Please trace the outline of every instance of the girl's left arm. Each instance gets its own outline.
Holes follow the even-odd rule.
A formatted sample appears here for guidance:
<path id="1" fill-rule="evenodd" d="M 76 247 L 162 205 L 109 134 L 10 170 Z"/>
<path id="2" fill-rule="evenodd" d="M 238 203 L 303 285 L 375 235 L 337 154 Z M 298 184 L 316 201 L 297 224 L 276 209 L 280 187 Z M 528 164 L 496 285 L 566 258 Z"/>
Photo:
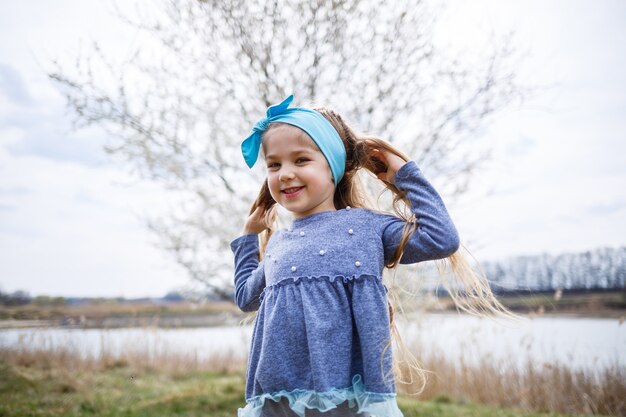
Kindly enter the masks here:
<path id="1" fill-rule="evenodd" d="M 399 189 L 404 191 L 411 204 L 411 210 L 415 214 L 418 227 L 410 236 L 405 247 L 403 255 L 400 260 L 400 264 L 410 264 L 424 261 L 444 258 L 456 252 L 460 246 L 460 237 L 440 195 L 425 177 L 415 162 L 411 160 L 400 167 L 393 176 L 394 185 Z M 391 259 L 400 242 L 403 232 L 403 228 L 406 223 L 402 219 L 390 214 L 383 214 L 379 229 L 383 244 L 385 255 L 385 262 Z"/>

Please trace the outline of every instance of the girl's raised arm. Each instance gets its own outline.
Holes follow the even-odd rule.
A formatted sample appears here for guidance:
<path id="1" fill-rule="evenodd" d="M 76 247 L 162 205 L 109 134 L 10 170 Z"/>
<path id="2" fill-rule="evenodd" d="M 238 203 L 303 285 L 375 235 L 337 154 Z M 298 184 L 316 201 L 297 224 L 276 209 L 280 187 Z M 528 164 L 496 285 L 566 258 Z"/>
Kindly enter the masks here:
<path id="1" fill-rule="evenodd" d="M 400 261 L 401 264 L 410 264 L 428 260 L 440 259 L 449 256 L 458 250 L 460 243 L 460 238 L 441 197 L 435 189 L 424 176 L 415 161 L 411 160 L 400 167 L 393 177 L 395 186 L 405 192 L 411 204 L 411 210 L 415 214 L 418 227 L 409 238 Z M 392 258 L 395 251 L 399 245 L 403 232 L 405 221 L 391 214 L 381 214 L 381 219 L 378 230 L 383 242 L 385 264 Z"/>

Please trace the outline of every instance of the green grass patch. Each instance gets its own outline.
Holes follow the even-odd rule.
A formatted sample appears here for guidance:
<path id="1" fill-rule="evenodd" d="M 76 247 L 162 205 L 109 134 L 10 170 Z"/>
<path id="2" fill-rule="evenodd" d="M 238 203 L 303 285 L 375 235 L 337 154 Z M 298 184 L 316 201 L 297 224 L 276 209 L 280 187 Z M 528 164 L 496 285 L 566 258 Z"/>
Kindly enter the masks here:
<path id="1" fill-rule="evenodd" d="M 175 416 L 230 417 L 236 416 L 237 409 L 245 405 L 244 394 L 245 381 L 243 373 L 230 375 L 208 372 L 189 372 L 171 375 L 160 372 L 133 369 L 129 367 L 120 367 L 97 371 L 82 371 L 78 369 L 55 369 L 9 365 L 0 358 L 0 417 L 11 416 L 76 416 L 171 417 Z M 441 395 L 431 401 L 420 401 L 404 395 L 398 395 L 398 404 L 406 417 L 516 417 L 563 416 L 549 413 L 533 413 L 473 404 L 463 404 Z"/>
<path id="2" fill-rule="evenodd" d="M 533 412 L 507 408 L 468 403 L 461 401 L 455 401 L 446 396 L 440 395 L 430 401 L 420 401 L 404 395 L 398 395 L 398 404 L 405 417 L 566 417 L 566 414 Z"/>
<path id="3" fill-rule="evenodd" d="M 0 417 L 9 416 L 126 416 L 130 417 L 189 416 L 233 416 L 244 401 L 244 380 L 242 375 L 222 375 L 206 372 L 201 372 L 170 376 L 158 373 L 135 371 L 128 367 L 89 372 L 35 369 L 9 366 L 3 362 L 0 368 Z"/>

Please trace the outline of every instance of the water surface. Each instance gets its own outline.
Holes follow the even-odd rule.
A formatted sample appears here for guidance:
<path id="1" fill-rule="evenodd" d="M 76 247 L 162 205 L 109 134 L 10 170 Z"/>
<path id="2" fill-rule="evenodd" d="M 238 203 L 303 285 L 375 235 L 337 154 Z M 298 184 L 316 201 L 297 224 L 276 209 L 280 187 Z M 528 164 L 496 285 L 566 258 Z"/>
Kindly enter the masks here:
<path id="1" fill-rule="evenodd" d="M 599 369 L 611 366 L 626 366 L 626 324 L 615 319 L 549 317 L 544 316 L 530 319 L 520 324 L 482 319 L 471 316 L 454 314 L 425 314 L 410 323 L 400 322 L 398 326 L 407 345 L 417 341 L 424 355 L 439 353 L 455 363 L 473 363 L 485 358 L 521 366 L 529 359 L 539 363 L 561 363 L 573 368 L 590 368 Z M 50 349 L 58 347 L 69 347 L 85 356 L 97 357 L 104 351 L 116 355 L 127 350 L 156 354 L 176 353 L 193 355 L 201 359 L 209 358 L 216 353 L 229 355 L 239 358 L 246 358 L 252 332 L 252 325 L 169 329 L 149 328 L 97 329 L 66 329 L 62 328 L 20 329 L 0 330 L 0 345 Z"/>

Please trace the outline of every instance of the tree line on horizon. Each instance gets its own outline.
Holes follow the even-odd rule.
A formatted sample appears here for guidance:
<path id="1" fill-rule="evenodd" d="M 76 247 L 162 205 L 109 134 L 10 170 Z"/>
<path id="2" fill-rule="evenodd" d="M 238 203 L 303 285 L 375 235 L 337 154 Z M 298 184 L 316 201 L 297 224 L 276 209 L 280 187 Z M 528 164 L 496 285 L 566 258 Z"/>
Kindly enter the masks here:
<path id="1" fill-rule="evenodd" d="M 529 256 L 518 256 L 499 261 L 484 262 L 481 267 L 491 285 L 493 292 L 499 294 L 526 292 L 540 292 L 560 290 L 609 290 L 624 289 L 626 281 L 626 246 L 616 248 L 604 247 L 577 253 L 564 253 L 556 255 L 544 254 Z M 31 296 L 27 291 L 19 290 L 10 293 L 0 290 L 0 305 L 13 306 L 30 304 L 41 305 L 54 305 L 75 304 L 83 302 L 110 302 L 112 299 L 104 297 L 91 298 L 85 297 L 53 297 L 45 295 Z M 177 291 L 171 291 L 160 298 L 149 297 L 130 300 L 120 297 L 113 297 L 115 302 L 136 301 L 145 301 L 180 302 L 188 300 L 188 295 Z M 206 300 L 214 301 L 220 298 L 209 290 L 203 295 Z M 193 299 L 197 301 L 200 294 L 193 294 Z"/>
<path id="2" fill-rule="evenodd" d="M 557 255 L 543 254 L 531 256 L 518 256 L 495 262 L 485 262 L 482 267 L 492 286 L 494 292 L 503 293 L 522 290 L 533 291 L 567 290 L 618 289 L 624 289 L 626 280 L 626 246 L 616 248 L 604 247 L 577 253 L 562 253 Z"/>

